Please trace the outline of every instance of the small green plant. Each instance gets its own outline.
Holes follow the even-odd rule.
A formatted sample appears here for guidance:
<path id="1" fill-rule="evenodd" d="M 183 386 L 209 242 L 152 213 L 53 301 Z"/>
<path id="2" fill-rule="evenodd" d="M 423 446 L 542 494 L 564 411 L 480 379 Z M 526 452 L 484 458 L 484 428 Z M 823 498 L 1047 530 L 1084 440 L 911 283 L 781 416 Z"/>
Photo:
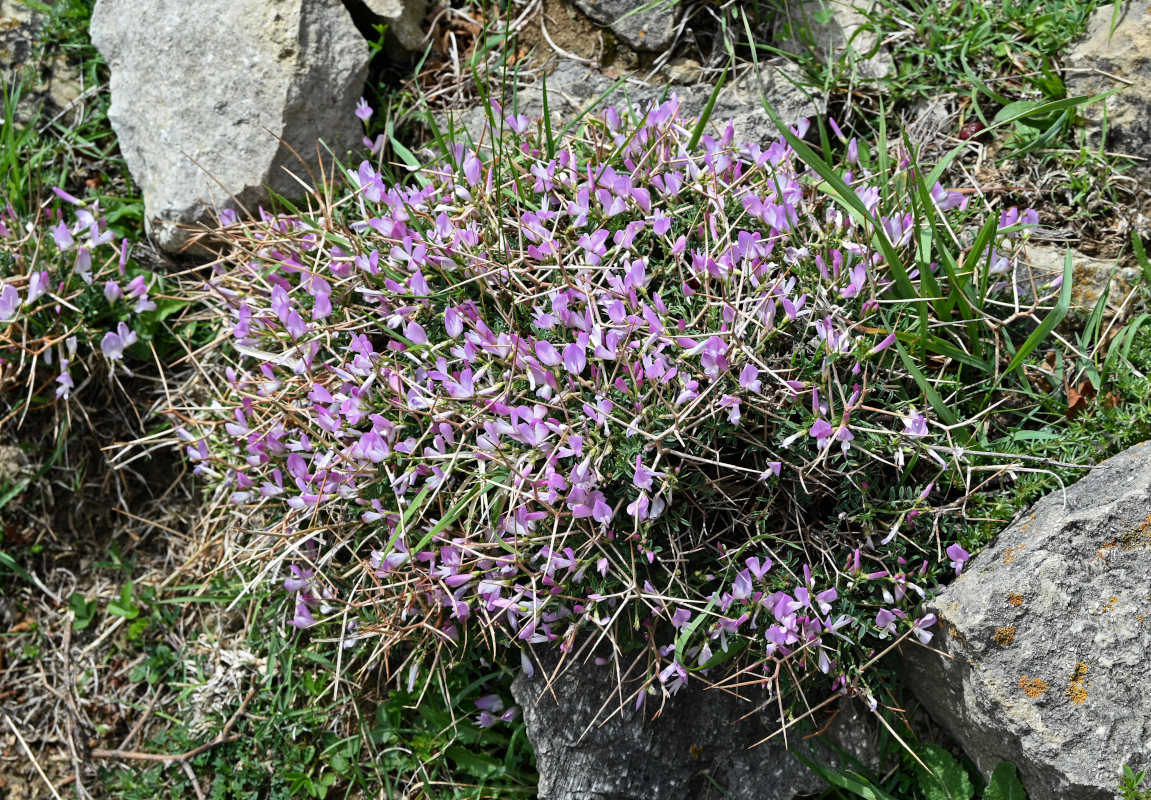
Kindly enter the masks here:
<path id="1" fill-rule="evenodd" d="M 1142 788 L 1146 773 L 1145 769 L 1135 773 L 1128 765 L 1124 765 L 1120 781 L 1119 788 L 1122 800 L 1148 800 L 1151 796 L 1151 790 Z"/>
<path id="2" fill-rule="evenodd" d="M 94 621 L 97 609 L 97 602 L 94 600 L 90 601 L 86 600 L 83 594 L 76 592 L 69 597 L 69 607 L 73 613 L 73 629 L 79 631 L 88 628 Z"/>

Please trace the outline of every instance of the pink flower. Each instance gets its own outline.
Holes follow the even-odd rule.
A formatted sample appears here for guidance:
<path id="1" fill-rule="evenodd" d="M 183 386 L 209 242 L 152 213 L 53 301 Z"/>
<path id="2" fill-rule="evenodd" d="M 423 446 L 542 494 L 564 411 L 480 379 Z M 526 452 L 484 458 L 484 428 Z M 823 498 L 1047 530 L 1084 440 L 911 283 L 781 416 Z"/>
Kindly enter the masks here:
<path id="1" fill-rule="evenodd" d="M 962 547 L 957 543 L 950 545 L 945 552 L 950 560 L 950 566 L 954 569 L 957 576 L 960 575 L 966 562 L 971 558 L 970 554 Z"/>
<path id="2" fill-rule="evenodd" d="M 831 425 L 825 420 L 818 418 L 809 431 L 810 436 L 817 439 L 817 446 L 822 449 L 830 443 L 830 438 L 834 431 Z"/>
<path id="3" fill-rule="evenodd" d="M 368 104 L 365 99 L 361 97 L 354 112 L 357 117 L 365 123 L 370 119 L 373 114 L 373 109 Z"/>
<path id="4" fill-rule="evenodd" d="M 653 491 L 653 479 L 657 477 L 662 477 L 663 473 L 651 470 L 643 466 L 641 460 L 641 456 L 637 454 L 635 461 L 635 469 L 633 477 L 633 485 L 641 489 Z"/>
<path id="5" fill-rule="evenodd" d="M 749 362 L 743 368 L 739 377 L 739 383 L 741 387 L 755 393 L 761 393 L 762 382 L 758 378 L 759 370 Z"/>
<path id="6" fill-rule="evenodd" d="M 55 242 L 58 248 L 61 252 L 68 250 L 75 244 L 75 240 L 65 223 L 62 221 L 52 228 L 52 234 Z"/>
<path id="7" fill-rule="evenodd" d="M 124 350 L 129 347 L 137 341 L 137 334 L 129 329 L 125 322 L 120 322 L 116 332 L 107 332 L 101 342 L 101 349 L 106 358 L 113 360 L 119 360 L 123 358 Z"/>
<path id="8" fill-rule="evenodd" d="M 21 306 L 19 292 L 10 284 L 5 284 L 0 292 L 0 322 L 8 322 L 14 318 Z"/>
<path id="9" fill-rule="evenodd" d="M 905 429 L 904 434 L 909 437 L 916 438 L 924 436 L 928 433 L 928 431 L 925 417 L 912 409 L 910 415 L 903 418 Z"/>
<path id="10" fill-rule="evenodd" d="M 25 305 L 30 305 L 47 292 L 50 280 L 49 275 L 47 271 L 33 272 L 29 278 L 27 296 L 25 300 Z"/>
<path id="11" fill-rule="evenodd" d="M 934 625 L 937 620 L 936 614 L 928 614 L 922 618 L 915 621 L 913 625 L 913 632 L 922 644 L 927 644 L 933 639 L 933 634 L 925 629 Z"/>

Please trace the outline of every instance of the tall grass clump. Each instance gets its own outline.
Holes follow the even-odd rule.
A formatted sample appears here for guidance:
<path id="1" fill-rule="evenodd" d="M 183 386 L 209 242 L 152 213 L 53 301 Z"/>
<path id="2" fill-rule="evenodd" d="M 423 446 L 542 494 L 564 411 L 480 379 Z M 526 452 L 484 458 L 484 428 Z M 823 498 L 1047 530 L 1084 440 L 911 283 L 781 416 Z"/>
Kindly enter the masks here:
<path id="1" fill-rule="evenodd" d="M 196 468 L 249 520 L 243 549 L 293 595 L 285 622 L 343 645 L 362 664 L 382 663 L 411 692 L 457 647 L 517 648 L 529 673 L 545 647 L 603 661 L 638 658 L 648 679 L 627 703 L 670 692 L 734 659 L 788 703 L 804 686 L 873 697 L 862 670 L 907 636 L 929 642 L 934 618 L 914 614 L 926 591 L 961 570 L 973 546 L 961 524 L 966 499 L 1002 467 L 983 445 L 1017 426 L 1039 425 L 1053 413 L 1022 367 L 1067 310 L 1067 286 L 1018 285 L 1016 255 L 1035 214 L 1012 208 L 978 220 L 961 193 L 946 190 L 887 142 L 832 141 L 821 156 L 802 143 L 806 122 L 772 142 L 742 144 L 729 124 L 717 138 L 682 114 L 675 97 L 650 107 L 609 109 L 562 133 L 493 104 L 477 143 L 453 143 L 393 184 L 369 161 L 348 172 L 349 189 L 338 202 L 224 227 L 228 249 L 206 286 L 206 300 L 231 321 L 230 342 L 203 356 L 203 371 L 216 377 L 215 398 L 188 411 L 180 432 Z"/>

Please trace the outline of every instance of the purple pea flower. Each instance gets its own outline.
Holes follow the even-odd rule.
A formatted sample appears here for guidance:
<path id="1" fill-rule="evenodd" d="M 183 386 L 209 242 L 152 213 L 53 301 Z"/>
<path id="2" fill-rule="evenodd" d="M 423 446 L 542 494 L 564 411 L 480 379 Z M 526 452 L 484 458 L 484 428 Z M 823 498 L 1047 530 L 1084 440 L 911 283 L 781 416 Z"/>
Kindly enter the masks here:
<path id="1" fill-rule="evenodd" d="M 67 399 L 70 395 L 71 390 L 75 388 L 74 382 L 67 369 L 68 361 L 66 360 L 61 363 L 61 372 L 55 380 L 59 385 L 56 390 L 55 398 L 59 398 Z"/>
<path id="2" fill-rule="evenodd" d="M 480 183 L 482 176 L 482 163 L 478 157 L 472 153 L 468 153 L 463 160 L 463 172 L 468 185 L 473 187 Z"/>
<path id="3" fill-rule="evenodd" d="M 370 107 L 365 99 L 360 97 L 354 112 L 357 117 L 365 123 L 370 119 L 373 114 L 373 109 Z"/>
<path id="4" fill-rule="evenodd" d="M 137 341 L 137 334 L 129 329 L 126 323 L 119 322 L 117 332 L 107 332 L 101 342 L 101 349 L 106 358 L 113 360 L 122 360 L 124 350 L 129 347 Z"/>
<path id="5" fill-rule="evenodd" d="M 903 418 L 905 429 L 904 434 L 909 437 L 916 438 L 925 436 L 928 432 L 925 416 L 912 409 L 908 416 Z"/>
<path id="6" fill-rule="evenodd" d="M 75 239 L 65 223 L 62 221 L 52 228 L 52 232 L 53 238 L 59 250 L 62 252 L 66 251 L 75 245 Z"/>
<path id="7" fill-rule="evenodd" d="M 504 120 L 508 127 L 516 134 L 521 136 L 529 130 L 530 124 L 530 119 L 525 115 L 522 114 L 518 115 L 509 115 Z"/>
<path id="8" fill-rule="evenodd" d="M 301 629 L 309 627 L 315 624 L 315 620 L 306 602 L 301 600 L 296 603 L 294 618 L 288 624 Z"/>
<path id="9" fill-rule="evenodd" d="M 19 293 L 12 284 L 5 284 L 0 292 L 0 322 L 8 322 L 15 317 L 21 305 Z"/>
<path id="10" fill-rule="evenodd" d="M 463 331 L 463 319 L 457 310 L 453 308 L 448 308 L 445 312 L 445 327 L 449 335 L 454 339 L 459 337 Z"/>
<path id="11" fill-rule="evenodd" d="M 84 206 L 83 202 L 74 196 L 58 187 L 53 187 L 52 190 L 59 198 L 71 204 L 79 206 Z"/>
<path id="12" fill-rule="evenodd" d="M 970 554 L 962 547 L 957 543 L 950 545 L 945 552 L 950 560 L 950 565 L 955 571 L 956 576 L 960 575 L 966 562 L 971 558 Z"/>
<path id="13" fill-rule="evenodd" d="M 880 630 L 880 638 L 885 639 L 889 635 L 896 635 L 896 624 L 899 619 L 906 616 L 903 612 L 898 609 L 882 609 L 876 614 L 875 623 Z"/>
<path id="14" fill-rule="evenodd" d="M 561 356 L 553 345 L 545 340 L 538 340 L 535 345 L 535 352 L 541 363 L 549 367 L 553 367 L 559 365 L 562 360 Z"/>
<path id="15" fill-rule="evenodd" d="M 283 584 L 285 589 L 290 592 L 299 592 L 307 588 L 313 575 L 312 570 L 302 569 L 298 566 L 293 564 L 289 567 L 291 574 L 290 578 L 285 579 Z"/>
<path id="16" fill-rule="evenodd" d="M 739 383 L 741 387 L 755 393 L 761 393 L 762 381 L 758 379 L 759 370 L 749 362 L 743 368 L 739 377 Z"/>
<path id="17" fill-rule="evenodd" d="M 932 626 L 936 623 L 937 619 L 936 615 L 930 613 L 925 616 L 915 621 L 913 625 L 913 632 L 922 644 L 927 645 L 932 639 L 934 634 L 925 629 Z"/>
<path id="18" fill-rule="evenodd" d="M 662 476 L 663 473 L 656 472 L 645 467 L 642 464 L 641 456 L 637 454 L 635 462 L 635 470 L 633 478 L 633 485 L 644 490 L 653 491 L 653 479 Z"/>
<path id="19" fill-rule="evenodd" d="M 47 271 L 33 272 L 29 278 L 27 294 L 25 301 L 25 305 L 30 305 L 46 293 L 48 289 L 50 278 Z"/>
<path id="20" fill-rule="evenodd" d="M 825 420 L 818 418 L 809 431 L 810 436 L 817 439 L 817 446 L 821 449 L 825 448 L 830 442 L 830 438 L 833 434 L 834 430 L 830 424 Z"/>
<path id="21" fill-rule="evenodd" d="M 762 561 L 757 557 L 749 557 L 745 562 L 751 574 L 758 580 L 762 580 L 768 571 L 773 567 L 773 560 L 765 557 Z"/>
<path id="22" fill-rule="evenodd" d="M 573 375 L 579 375 L 585 368 L 587 363 L 586 348 L 584 345 L 577 343 L 571 343 L 566 346 L 563 353 L 563 362 L 566 370 Z"/>
<path id="23" fill-rule="evenodd" d="M 869 350 L 866 354 L 867 358 L 873 356 L 885 350 L 893 344 L 894 344 L 897 338 L 895 333 L 893 332 L 886 337 L 878 344 Z"/>

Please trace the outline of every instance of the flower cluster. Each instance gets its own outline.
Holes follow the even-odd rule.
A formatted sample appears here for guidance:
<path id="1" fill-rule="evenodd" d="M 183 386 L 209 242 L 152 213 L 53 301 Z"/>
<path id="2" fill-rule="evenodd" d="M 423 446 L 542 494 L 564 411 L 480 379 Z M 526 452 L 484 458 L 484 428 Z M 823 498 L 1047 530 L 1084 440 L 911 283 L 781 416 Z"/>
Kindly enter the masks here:
<path id="1" fill-rule="evenodd" d="M 324 217 L 270 216 L 235 227 L 235 249 L 209 285 L 231 322 L 234 361 L 220 367 L 227 386 L 218 419 L 181 430 L 197 472 L 227 487 L 233 504 L 262 508 L 274 523 L 273 553 L 303 560 L 285 585 L 299 594 L 293 624 L 304 627 L 340 596 L 362 617 L 357 631 L 460 642 L 472 626 L 511 643 L 572 648 L 581 634 L 597 642 L 641 642 L 651 654 L 650 685 L 670 692 L 739 651 L 846 686 L 845 656 L 858 642 L 904 632 L 926 639 L 932 620 L 910 614 L 922 591 L 902 555 L 942 475 L 957 466 L 943 430 L 922 413 L 923 399 L 894 352 L 916 336 L 892 299 L 893 273 L 876 242 L 883 235 L 911 263 L 935 270 L 916 233 L 922 221 L 887 188 L 912 172 L 906 160 L 888 173 L 872 172 L 854 141 L 842 176 L 866 206 L 866 216 L 831 203 L 786 141 L 740 144 L 731 125 L 690 147 L 694 121 L 682 118 L 676 96 L 641 110 L 607 110 L 570 141 L 557 143 L 525 118 L 492 113 L 508 137 L 484 131 L 490 151 L 459 145 L 417 172 L 411 185 L 392 185 L 367 161 L 349 175 L 353 194 Z M 881 482 L 918 487 L 877 533 L 871 521 L 846 526 L 848 566 L 808 528 L 812 502 L 853 502 Z M 343 545 L 364 563 L 368 576 L 344 585 L 323 567 Z M 935 185 L 929 194 L 939 214 L 962 213 L 964 197 Z"/>
<path id="2" fill-rule="evenodd" d="M 100 354 L 106 367 L 123 360 L 125 352 L 139 340 L 134 326 L 142 319 L 155 320 L 157 305 L 153 297 L 160 280 L 153 274 L 139 270 L 129 259 L 129 241 L 117 238 L 108 227 L 97 202 L 87 203 L 58 188 L 53 192 L 74 211 L 70 225 L 60 208 L 50 212 L 49 224 L 22 224 L 10 207 L 0 216 L 0 391 L 27 381 L 37 381 L 36 372 L 42 366 L 55 370 L 55 400 L 66 400 L 95 367 L 89 356 Z"/>

